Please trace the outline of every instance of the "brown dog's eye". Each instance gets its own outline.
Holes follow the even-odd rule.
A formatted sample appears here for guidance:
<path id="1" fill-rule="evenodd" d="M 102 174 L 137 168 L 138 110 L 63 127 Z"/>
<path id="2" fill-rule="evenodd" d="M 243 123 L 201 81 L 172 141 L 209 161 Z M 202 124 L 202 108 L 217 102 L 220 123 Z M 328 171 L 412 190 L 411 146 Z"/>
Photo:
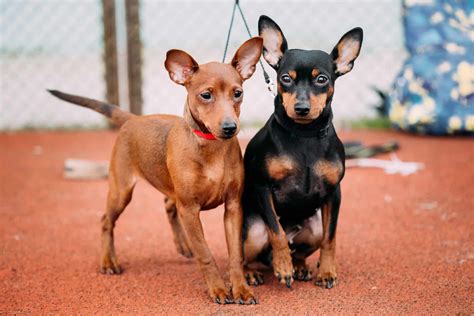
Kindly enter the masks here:
<path id="1" fill-rule="evenodd" d="M 211 93 L 206 91 L 206 92 L 201 93 L 200 95 L 202 99 L 206 100 L 210 100 L 212 97 Z"/>
<path id="2" fill-rule="evenodd" d="M 316 79 L 316 84 L 318 85 L 322 85 L 320 86 L 327 84 L 328 80 L 329 80 L 327 76 L 323 75 L 319 75 Z"/>
<path id="3" fill-rule="evenodd" d="M 282 83 L 287 84 L 291 84 L 292 80 L 292 78 L 287 74 L 283 74 L 285 75 L 282 75 L 280 79 Z"/>
<path id="4" fill-rule="evenodd" d="M 234 94 L 234 98 L 238 99 L 239 98 L 242 96 L 243 92 L 240 90 L 235 90 Z"/>

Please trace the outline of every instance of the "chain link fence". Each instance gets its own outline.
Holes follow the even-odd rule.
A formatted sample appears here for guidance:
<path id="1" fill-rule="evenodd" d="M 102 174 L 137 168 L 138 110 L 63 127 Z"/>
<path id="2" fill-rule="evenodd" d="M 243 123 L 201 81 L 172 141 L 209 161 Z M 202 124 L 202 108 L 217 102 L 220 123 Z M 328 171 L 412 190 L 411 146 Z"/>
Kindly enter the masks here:
<path id="1" fill-rule="evenodd" d="M 0 0 L 0 129 L 45 128 L 68 127 L 105 127 L 105 120 L 96 114 L 70 106 L 53 99 L 45 90 L 54 88 L 101 97 L 105 94 L 105 86 L 103 78 L 102 41 L 101 4 L 97 1 L 31 0 Z"/>
<path id="2" fill-rule="evenodd" d="M 79 127 L 106 127 L 105 120 L 96 113 L 57 101 L 46 93 L 45 89 L 52 88 L 105 100 L 106 86 L 104 79 L 102 1 L 76 0 L 0 0 L 0 78 L 1 82 L 0 107 L 0 129 Z M 372 106 L 380 102 L 372 87 L 388 89 L 405 58 L 401 21 L 401 2 L 394 0 L 285 1 L 241 0 L 240 4 L 253 34 L 257 35 L 257 20 L 262 13 L 268 15 L 280 25 L 288 41 L 290 48 L 319 49 L 330 51 L 344 33 L 355 26 L 364 28 L 364 45 L 353 71 L 338 80 L 333 105 L 336 120 L 352 120 L 373 115 Z M 140 0 L 140 27 L 143 62 L 142 74 L 143 114 L 166 113 L 181 115 L 186 94 L 184 88 L 171 82 L 163 65 L 167 49 L 177 48 L 187 51 L 200 63 L 222 59 L 234 1 L 182 1 Z M 244 84 L 245 94 L 241 117 L 243 126 L 258 126 L 264 123 L 273 110 L 273 99 L 266 89 L 261 69 L 258 67 L 255 75 Z M 226 59 L 228 63 L 239 45 L 248 38 L 242 19 L 237 12 Z M 275 81 L 275 72 L 264 62 L 265 67 Z M 118 40 L 120 38 L 121 20 L 117 19 Z M 128 109 L 126 98 L 121 97 L 121 105 Z M 118 8 L 127 0 L 114 0 Z"/>

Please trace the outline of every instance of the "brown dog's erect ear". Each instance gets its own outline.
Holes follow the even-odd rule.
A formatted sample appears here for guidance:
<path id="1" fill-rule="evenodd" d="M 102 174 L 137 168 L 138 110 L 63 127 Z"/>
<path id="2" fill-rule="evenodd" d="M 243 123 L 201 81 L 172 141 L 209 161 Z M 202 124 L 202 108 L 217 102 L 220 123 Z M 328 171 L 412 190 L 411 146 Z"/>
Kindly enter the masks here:
<path id="1" fill-rule="evenodd" d="M 263 38 L 263 54 L 264 58 L 268 63 L 271 66 L 276 70 L 278 69 L 280 60 L 288 48 L 287 42 L 280 28 L 273 20 L 263 14 L 259 19 L 258 24 L 259 35 Z"/>
<path id="2" fill-rule="evenodd" d="M 263 45 L 263 39 L 259 37 L 255 37 L 248 40 L 241 45 L 235 54 L 231 62 L 231 65 L 234 66 L 241 76 L 242 80 L 246 80 L 252 76 L 256 68 L 256 65 L 258 62 L 262 53 Z"/>
<path id="3" fill-rule="evenodd" d="M 363 37 L 363 31 L 361 27 L 357 27 L 344 34 L 332 51 L 331 54 L 335 68 L 335 73 L 337 77 L 349 72 L 353 67 L 354 61 L 358 56 L 361 48 Z"/>
<path id="4" fill-rule="evenodd" d="M 190 55 L 185 52 L 181 50 L 175 49 L 168 51 L 166 56 L 165 67 L 169 73 L 170 78 L 175 82 L 183 86 L 192 76 L 198 69 L 199 67 L 197 63 Z"/>

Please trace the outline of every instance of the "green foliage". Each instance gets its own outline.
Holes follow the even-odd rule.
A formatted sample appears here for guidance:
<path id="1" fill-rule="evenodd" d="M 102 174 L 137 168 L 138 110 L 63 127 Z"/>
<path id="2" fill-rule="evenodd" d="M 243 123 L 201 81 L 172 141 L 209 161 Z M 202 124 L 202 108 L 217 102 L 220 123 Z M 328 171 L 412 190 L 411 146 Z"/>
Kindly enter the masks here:
<path id="1" fill-rule="evenodd" d="M 392 125 L 388 117 L 379 117 L 377 118 L 367 118 L 354 121 L 350 122 L 351 127 L 354 129 L 375 129 L 380 130 L 391 129 Z"/>

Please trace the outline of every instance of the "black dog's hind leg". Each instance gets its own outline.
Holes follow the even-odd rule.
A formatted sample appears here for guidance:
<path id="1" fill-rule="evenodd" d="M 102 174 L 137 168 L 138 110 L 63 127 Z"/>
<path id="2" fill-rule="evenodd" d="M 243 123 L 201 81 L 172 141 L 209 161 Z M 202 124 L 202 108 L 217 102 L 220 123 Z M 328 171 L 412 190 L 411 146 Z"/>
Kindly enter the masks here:
<path id="1" fill-rule="evenodd" d="M 292 254 L 293 265 L 295 270 L 294 277 L 295 280 L 308 281 L 312 279 L 312 272 L 306 263 L 306 258 L 320 248 L 323 235 L 322 220 L 321 211 L 318 210 L 314 215 L 306 219 L 301 223 L 301 227 L 296 236 L 291 241 L 290 247 Z"/>
<path id="2" fill-rule="evenodd" d="M 256 214 L 246 215 L 244 225 L 243 248 L 245 267 L 245 275 L 248 284 L 256 286 L 262 284 L 264 280 L 263 275 L 258 269 L 262 266 L 270 266 L 271 261 L 263 256 L 270 251 L 270 247 L 267 229 L 266 225 L 260 215 Z"/>

